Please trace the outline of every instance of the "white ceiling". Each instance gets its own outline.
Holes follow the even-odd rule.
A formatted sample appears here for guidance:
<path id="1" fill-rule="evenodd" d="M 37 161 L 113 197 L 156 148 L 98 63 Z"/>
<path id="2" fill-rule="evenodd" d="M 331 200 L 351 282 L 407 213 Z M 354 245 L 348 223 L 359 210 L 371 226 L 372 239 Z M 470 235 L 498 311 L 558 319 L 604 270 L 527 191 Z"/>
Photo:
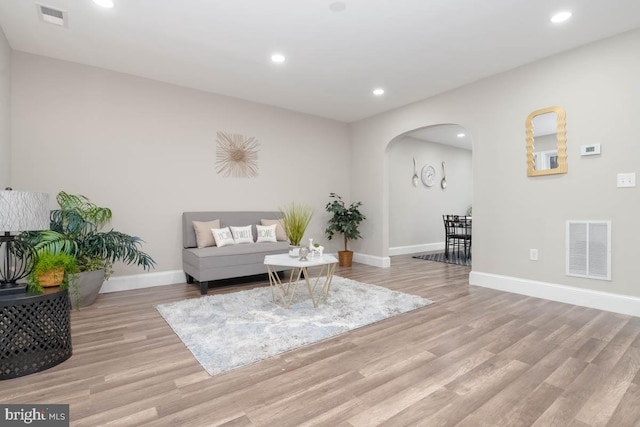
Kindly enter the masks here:
<path id="1" fill-rule="evenodd" d="M 459 125 L 451 124 L 444 124 L 440 125 L 431 126 L 409 132 L 403 135 L 427 142 L 431 142 L 451 146 L 468 150 L 472 150 L 472 140 L 465 128 Z M 460 137 L 457 135 L 464 135 Z"/>
<path id="2" fill-rule="evenodd" d="M 13 49 L 99 67 L 347 122 L 366 118 L 577 46 L 640 27 L 640 0 L 344 0 L 346 9 L 334 13 L 329 6 L 336 0 L 118 0 L 114 9 L 102 9 L 89 0 L 42 0 L 41 4 L 68 12 L 68 28 L 40 22 L 35 0 L 0 0 L 0 25 Z M 573 18 L 562 26 L 549 23 L 550 14 L 566 9 L 573 11 Z M 287 56 L 286 63 L 278 65 L 269 62 L 270 55 L 277 51 Z M 379 98 L 372 95 L 372 88 L 385 87 L 386 94 Z"/>

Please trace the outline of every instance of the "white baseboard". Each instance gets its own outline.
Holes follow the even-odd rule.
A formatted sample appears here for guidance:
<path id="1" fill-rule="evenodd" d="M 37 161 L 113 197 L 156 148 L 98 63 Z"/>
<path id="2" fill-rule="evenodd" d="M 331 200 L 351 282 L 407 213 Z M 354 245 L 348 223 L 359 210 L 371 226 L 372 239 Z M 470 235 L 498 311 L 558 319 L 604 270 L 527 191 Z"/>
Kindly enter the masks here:
<path id="1" fill-rule="evenodd" d="M 469 276 L 469 281 L 471 285 L 479 286 L 524 295 L 608 311 L 628 315 L 640 317 L 640 298 L 562 285 L 519 278 L 472 271 Z"/>
<path id="2" fill-rule="evenodd" d="M 390 257 L 382 257 L 364 254 L 358 253 L 354 253 L 353 260 L 355 262 L 382 268 L 390 268 Z"/>
<path id="3" fill-rule="evenodd" d="M 125 276 L 115 276 L 104 282 L 102 287 L 99 293 L 106 293 L 129 290 L 139 289 L 151 287 L 181 283 L 186 283 L 186 278 L 185 273 L 181 270 L 167 271 Z"/>
<path id="4" fill-rule="evenodd" d="M 417 245 L 397 247 L 389 248 L 389 256 L 393 256 L 411 254 L 424 252 L 443 251 L 445 247 L 445 242 L 437 242 L 439 243 L 434 243 Z"/>
<path id="5" fill-rule="evenodd" d="M 354 252 L 353 257 L 353 261 L 359 263 L 363 264 L 381 268 L 390 268 L 390 257 L 383 257 L 375 256 Z M 338 253 L 328 253 L 328 255 L 332 255 L 338 258 Z"/>

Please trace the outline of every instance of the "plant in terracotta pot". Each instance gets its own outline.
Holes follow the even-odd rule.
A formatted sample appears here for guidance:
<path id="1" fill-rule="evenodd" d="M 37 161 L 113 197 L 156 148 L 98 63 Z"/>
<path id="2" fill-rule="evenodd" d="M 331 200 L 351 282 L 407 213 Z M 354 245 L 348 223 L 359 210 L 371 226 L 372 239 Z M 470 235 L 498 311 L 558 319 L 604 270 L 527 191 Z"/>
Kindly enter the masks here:
<path id="1" fill-rule="evenodd" d="M 334 234 L 342 234 L 344 239 L 344 250 L 338 252 L 339 258 L 339 265 L 348 267 L 352 266 L 353 252 L 348 249 L 348 241 L 357 239 L 361 237 L 358 227 L 362 221 L 367 218 L 358 210 L 362 206 L 362 202 L 354 202 L 347 207 L 345 203 L 340 196 L 335 193 L 330 193 L 330 197 L 335 199 L 326 205 L 326 210 L 333 215 L 329 220 L 325 232 L 329 240 L 333 239 Z"/>
<path id="2" fill-rule="evenodd" d="M 112 263 L 120 261 L 126 264 L 142 266 L 146 270 L 155 267 L 155 261 L 146 253 L 140 249 L 142 242 L 141 238 L 112 230 L 102 231 L 112 218 L 112 213 L 109 208 L 98 206 L 82 195 L 73 195 L 62 191 L 57 196 L 57 201 L 60 208 L 52 211 L 50 218 L 50 230 L 25 232 L 20 235 L 20 239 L 32 245 L 39 254 L 46 252 L 67 254 L 75 258 L 79 271 L 77 284 L 81 298 L 80 306 L 89 305 L 93 303 L 104 281 L 108 279 L 112 271 Z"/>
<path id="3" fill-rule="evenodd" d="M 27 287 L 29 291 L 38 293 L 43 291 L 43 287 L 48 287 L 59 286 L 63 289 L 68 289 L 70 282 L 74 282 L 75 276 L 79 271 L 75 258 L 71 255 L 63 253 L 53 253 L 46 251 L 37 255 L 37 260 L 33 269 L 28 277 Z"/>
<path id="4" fill-rule="evenodd" d="M 282 221 L 283 227 L 292 248 L 290 251 L 290 256 L 298 256 L 296 249 L 299 249 L 300 243 L 309 224 L 313 216 L 313 209 L 310 207 L 302 204 L 298 204 L 294 202 L 287 206 L 279 209 L 282 216 Z"/>

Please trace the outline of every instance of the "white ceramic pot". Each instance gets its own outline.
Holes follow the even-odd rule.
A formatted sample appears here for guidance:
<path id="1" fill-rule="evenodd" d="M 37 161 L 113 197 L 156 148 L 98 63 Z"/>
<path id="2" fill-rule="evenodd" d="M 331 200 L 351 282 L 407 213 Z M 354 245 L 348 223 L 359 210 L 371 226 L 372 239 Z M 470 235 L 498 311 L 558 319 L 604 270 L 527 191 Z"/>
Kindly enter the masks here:
<path id="1" fill-rule="evenodd" d="M 291 257 L 298 258 L 299 256 L 299 254 L 300 246 L 295 246 L 289 245 L 289 256 Z"/>

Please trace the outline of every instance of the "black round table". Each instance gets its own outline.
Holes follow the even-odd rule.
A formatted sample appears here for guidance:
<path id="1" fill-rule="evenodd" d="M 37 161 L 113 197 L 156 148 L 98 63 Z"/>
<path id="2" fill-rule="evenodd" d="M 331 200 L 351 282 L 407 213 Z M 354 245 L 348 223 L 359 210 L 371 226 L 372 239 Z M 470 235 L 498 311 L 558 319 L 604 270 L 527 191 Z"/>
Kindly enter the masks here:
<path id="1" fill-rule="evenodd" d="M 70 312 L 71 306 L 67 290 L 60 290 L 56 288 L 41 294 L 20 293 L 0 295 L 0 380 L 10 379 L 41 371 L 52 367 L 68 359 L 72 354 L 70 319 Z"/>

